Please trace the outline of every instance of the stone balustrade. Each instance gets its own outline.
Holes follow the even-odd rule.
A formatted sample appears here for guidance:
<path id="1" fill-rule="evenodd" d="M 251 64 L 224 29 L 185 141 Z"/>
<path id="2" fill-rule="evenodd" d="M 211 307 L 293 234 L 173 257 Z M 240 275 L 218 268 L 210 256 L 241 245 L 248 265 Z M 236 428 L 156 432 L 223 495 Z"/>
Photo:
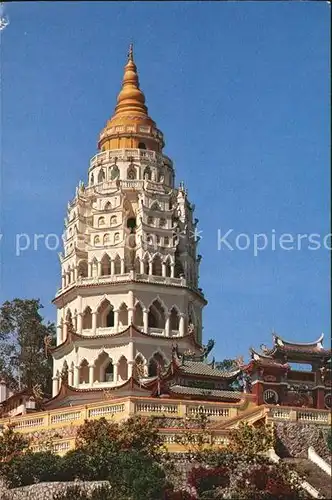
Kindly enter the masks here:
<path id="1" fill-rule="evenodd" d="M 168 414 L 177 415 L 179 412 L 179 406 L 177 405 L 166 405 L 162 404 L 146 403 L 136 403 L 135 408 L 135 413 L 147 413 L 152 414 L 156 413 L 161 414 Z"/>
<path id="2" fill-rule="evenodd" d="M 190 406 L 187 410 L 188 414 L 191 415 L 197 415 L 202 414 L 209 417 L 228 418 L 230 417 L 230 409 L 228 408 L 219 408 L 207 406 L 203 406 L 199 405 L 201 406 Z"/>
<path id="3" fill-rule="evenodd" d="M 329 410 L 324 410 L 296 408 L 290 407 L 285 408 L 279 407 L 274 407 L 270 406 L 268 416 L 267 414 L 268 419 L 284 420 L 306 422 L 310 422 L 320 424 L 327 424 L 331 423 L 331 414 Z"/>

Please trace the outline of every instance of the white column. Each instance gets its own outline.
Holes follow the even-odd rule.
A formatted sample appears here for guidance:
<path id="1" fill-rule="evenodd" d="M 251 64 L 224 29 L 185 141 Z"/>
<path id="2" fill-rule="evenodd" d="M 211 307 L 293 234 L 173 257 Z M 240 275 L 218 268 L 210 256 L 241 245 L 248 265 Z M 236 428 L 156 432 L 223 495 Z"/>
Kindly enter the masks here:
<path id="1" fill-rule="evenodd" d="M 102 266 L 101 261 L 98 261 L 97 264 L 97 276 L 101 276 L 102 272 Z"/>
<path id="2" fill-rule="evenodd" d="M 72 369 L 71 368 L 68 372 L 68 384 L 71 386 L 75 385 L 74 384 L 74 370 Z"/>
<path id="3" fill-rule="evenodd" d="M 74 387 L 78 387 L 79 385 L 79 368 L 78 366 L 74 366 L 74 381 L 73 383 Z"/>
<path id="4" fill-rule="evenodd" d="M 119 332 L 118 331 L 119 325 L 119 310 L 114 310 L 114 323 L 115 333 Z"/>
<path id="5" fill-rule="evenodd" d="M 167 314 L 165 320 L 165 336 L 168 337 L 170 336 L 170 316 L 171 315 Z"/>
<path id="6" fill-rule="evenodd" d="M 62 324 L 58 324 L 56 330 L 57 328 L 57 345 L 61 344 L 62 340 Z"/>
<path id="7" fill-rule="evenodd" d="M 113 381 L 116 382 L 118 381 L 118 369 L 119 363 L 115 363 L 113 366 Z"/>
<path id="8" fill-rule="evenodd" d="M 132 291 L 130 290 L 128 293 L 128 320 L 129 326 L 132 322 L 133 324 L 134 308 L 134 295 Z"/>
<path id="9" fill-rule="evenodd" d="M 132 377 L 133 371 L 134 360 L 132 360 L 127 362 L 128 366 L 128 379 L 130 379 Z"/>
<path id="10" fill-rule="evenodd" d="M 123 274 L 125 273 L 125 263 L 124 259 L 121 259 L 121 268 L 120 273 Z"/>
<path id="11" fill-rule="evenodd" d="M 94 364 L 89 364 L 89 386 L 91 387 L 93 386 L 94 376 Z"/>
<path id="12" fill-rule="evenodd" d="M 62 335 L 62 342 L 66 340 L 67 336 L 68 326 L 68 322 L 66 321 L 63 322 Z"/>
<path id="13" fill-rule="evenodd" d="M 171 277 L 174 278 L 174 273 L 175 265 L 173 262 L 171 265 Z"/>
<path id="14" fill-rule="evenodd" d="M 185 315 L 182 313 L 180 313 L 179 326 L 179 332 L 180 336 L 184 336 L 185 332 L 184 330 L 185 324 Z"/>
<path id="15" fill-rule="evenodd" d="M 92 314 L 92 335 L 96 335 L 97 321 L 97 311 L 93 311 Z"/>
<path id="16" fill-rule="evenodd" d="M 77 265 L 74 269 L 74 281 L 77 281 L 78 277 L 78 269 Z"/>
<path id="17" fill-rule="evenodd" d="M 78 313 L 77 318 L 77 332 L 78 334 L 82 334 L 83 315 L 83 313 Z"/>
<path id="18" fill-rule="evenodd" d="M 149 261 L 149 275 L 152 275 L 152 261 Z"/>
<path id="19" fill-rule="evenodd" d="M 93 275 L 93 264 L 94 263 L 90 262 L 88 264 L 88 277 L 92 277 Z"/>
<path id="20" fill-rule="evenodd" d="M 165 277 L 166 277 L 166 266 L 165 262 L 162 262 L 162 276 Z"/>
<path id="21" fill-rule="evenodd" d="M 142 258 L 140 261 L 140 274 L 144 274 L 144 261 Z"/>
<path id="22" fill-rule="evenodd" d="M 56 377 L 52 377 L 52 396 L 55 397 L 58 393 L 58 378 Z"/>
<path id="23" fill-rule="evenodd" d="M 148 309 L 144 309 L 143 312 L 143 331 L 146 333 L 148 333 Z"/>
<path id="24" fill-rule="evenodd" d="M 115 268 L 115 264 L 113 258 L 111 261 L 111 275 L 114 275 Z"/>
<path id="25" fill-rule="evenodd" d="M 64 273 L 61 278 L 62 278 L 62 288 L 65 288 L 66 286 L 66 277 Z"/>

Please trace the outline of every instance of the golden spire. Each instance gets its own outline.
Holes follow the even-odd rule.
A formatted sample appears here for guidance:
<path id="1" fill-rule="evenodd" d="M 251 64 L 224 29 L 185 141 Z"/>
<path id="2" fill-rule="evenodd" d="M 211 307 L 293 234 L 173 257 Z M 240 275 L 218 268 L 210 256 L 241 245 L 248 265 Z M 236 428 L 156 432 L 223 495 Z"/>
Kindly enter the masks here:
<path id="1" fill-rule="evenodd" d="M 133 113 L 148 116 L 148 111 L 145 105 L 145 97 L 139 86 L 139 80 L 136 66 L 134 62 L 133 48 L 133 44 L 130 43 L 127 63 L 124 69 L 124 73 L 122 87 L 117 99 L 117 104 L 115 111 L 114 118 L 123 115 L 131 114 Z"/>

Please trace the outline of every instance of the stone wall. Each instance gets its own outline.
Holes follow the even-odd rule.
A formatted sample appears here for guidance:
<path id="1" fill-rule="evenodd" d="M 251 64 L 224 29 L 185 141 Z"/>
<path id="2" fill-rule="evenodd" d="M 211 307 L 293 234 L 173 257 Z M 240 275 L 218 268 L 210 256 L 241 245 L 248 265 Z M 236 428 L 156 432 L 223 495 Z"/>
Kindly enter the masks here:
<path id="1" fill-rule="evenodd" d="M 29 485 L 25 487 L 8 490 L 2 485 L 0 483 L 0 496 L 1 500 L 53 500 L 55 494 L 63 493 L 70 486 L 82 485 L 82 487 L 88 492 L 92 492 L 95 487 L 108 483 L 106 482 L 96 481 L 94 482 L 52 482 Z"/>
<path id="2" fill-rule="evenodd" d="M 308 448 L 312 446 L 318 455 L 326 460 L 331 461 L 331 455 L 327 447 L 327 436 L 329 429 L 327 426 L 319 426 L 316 424 L 299 424 L 299 422 L 275 422 L 274 426 L 276 433 L 277 440 L 275 448 L 277 454 L 281 457 L 289 457 L 308 458 Z"/>

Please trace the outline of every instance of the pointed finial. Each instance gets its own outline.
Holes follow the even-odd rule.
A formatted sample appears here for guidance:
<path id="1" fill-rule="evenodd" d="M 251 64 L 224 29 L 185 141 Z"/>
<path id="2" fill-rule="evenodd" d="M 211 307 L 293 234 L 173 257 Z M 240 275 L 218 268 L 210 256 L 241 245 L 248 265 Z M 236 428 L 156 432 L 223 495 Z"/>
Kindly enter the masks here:
<path id="1" fill-rule="evenodd" d="M 133 61 L 133 43 L 130 43 L 129 47 L 128 56 L 128 61 Z"/>

